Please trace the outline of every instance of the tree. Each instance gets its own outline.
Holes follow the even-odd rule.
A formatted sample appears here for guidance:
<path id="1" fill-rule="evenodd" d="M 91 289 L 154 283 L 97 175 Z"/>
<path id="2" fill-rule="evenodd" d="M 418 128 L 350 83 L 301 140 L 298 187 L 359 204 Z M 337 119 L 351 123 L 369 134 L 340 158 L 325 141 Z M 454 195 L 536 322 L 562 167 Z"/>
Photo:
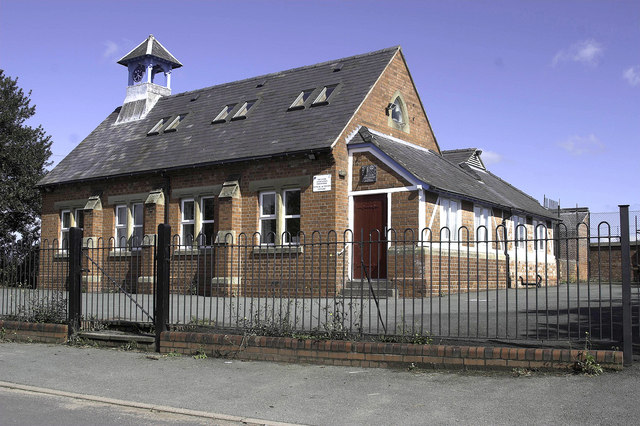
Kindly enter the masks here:
<path id="1" fill-rule="evenodd" d="M 46 167 L 52 164 L 48 161 L 51 154 L 51 137 L 47 135 L 41 126 L 34 128 L 24 123 L 35 114 L 35 106 L 30 105 L 31 91 L 26 96 L 15 80 L 5 75 L 0 68 L 0 247 L 9 245 L 19 239 L 34 241 L 39 238 L 40 226 L 41 195 L 35 184 L 46 174 Z"/>

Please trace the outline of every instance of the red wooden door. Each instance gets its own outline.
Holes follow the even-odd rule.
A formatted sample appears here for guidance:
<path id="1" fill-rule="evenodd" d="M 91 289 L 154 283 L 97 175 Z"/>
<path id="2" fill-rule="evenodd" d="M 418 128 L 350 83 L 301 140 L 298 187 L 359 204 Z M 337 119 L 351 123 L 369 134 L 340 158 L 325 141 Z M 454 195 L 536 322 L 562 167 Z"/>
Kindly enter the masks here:
<path id="1" fill-rule="evenodd" d="M 354 279 L 365 278 L 363 270 L 363 264 L 370 279 L 381 279 L 387 277 L 387 245 L 386 241 L 387 219 L 387 194 L 376 194 L 354 197 L 354 255 L 353 259 L 354 269 Z"/>

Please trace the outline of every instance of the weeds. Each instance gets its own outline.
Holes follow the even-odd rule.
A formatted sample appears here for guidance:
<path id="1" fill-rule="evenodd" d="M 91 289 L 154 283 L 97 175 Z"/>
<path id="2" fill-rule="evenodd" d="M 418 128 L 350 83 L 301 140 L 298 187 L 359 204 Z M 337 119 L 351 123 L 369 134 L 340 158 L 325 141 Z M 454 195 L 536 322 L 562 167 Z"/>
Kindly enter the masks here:
<path id="1" fill-rule="evenodd" d="M 128 342 L 120 346 L 120 349 L 124 351 L 131 351 L 138 350 L 139 347 L 137 342 L 132 340 L 133 341 L 128 341 Z"/>
<path id="2" fill-rule="evenodd" d="M 208 357 L 202 346 L 196 351 L 196 352 L 193 356 L 194 359 L 207 359 Z"/>
<path id="3" fill-rule="evenodd" d="M 76 334 L 72 334 L 67 341 L 67 345 L 87 348 L 88 347 L 98 347 L 98 343 L 92 340 L 88 340 Z"/>
<path id="4" fill-rule="evenodd" d="M 513 376 L 518 377 L 529 377 L 532 375 L 532 371 L 526 368 L 513 368 L 512 372 Z"/>
<path id="5" fill-rule="evenodd" d="M 588 332 L 585 332 L 585 345 L 583 351 L 580 352 L 579 357 L 582 359 L 575 362 L 574 369 L 575 371 L 589 376 L 595 376 L 599 375 L 603 373 L 603 369 L 601 365 L 597 362 L 595 356 L 590 352 L 591 346 L 590 336 Z"/>
<path id="6" fill-rule="evenodd" d="M 48 296 L 36 295 L 27 299 L 26 303 L 19 306 L 15 314 L 5 316 L 5 319 L 24 322 L 43 323 L 54 323 L 63 324 L 67 323 L 67 299 L 63 297 L 62 292 L 57 292 Z"/>

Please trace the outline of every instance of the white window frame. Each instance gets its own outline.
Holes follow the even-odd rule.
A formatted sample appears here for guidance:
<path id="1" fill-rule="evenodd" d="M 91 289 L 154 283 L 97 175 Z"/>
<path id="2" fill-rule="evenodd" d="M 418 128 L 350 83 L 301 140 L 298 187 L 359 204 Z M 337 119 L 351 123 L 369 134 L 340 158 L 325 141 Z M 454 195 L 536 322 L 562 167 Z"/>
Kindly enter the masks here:
<path id="1" fill-rule="evenodd" d="M 68 250 L 69 238 L 69 231 L 72 226 L 73 228 L 73 215 L 70 209 L 63 209 L 60 213 L 60 242 L 59 246 L 64 250 Z M 69 222 L 68 227 L 64 227 L 64 216 L 65 212 L 69 214 Z M 66 238 L 64 237 L 66 232 Z M 66 240 L 66 246 L 64 245 Z"/>
<path id="2" fill-rule="evenodd" d="M 132 224 L 131 229 L 131 234 L 129 238 L 131 242 L 131 249 L 141 249 L 144 237 L 144 207 L 143 203 L 132 203 L 131 206 L 131 216 L 130 214 Z M 136 210 L 139 208 L 141 211 L 141 222 L 139 223 L 136 222 Z M 135 240 L 136 233 L 136 229 L 140 229 L 142 231 L 138 240 Z M 138 245 L 134 245 L 135 242 Z"/>
<path id="3" fill-rule="evenodd" d="M 282 227 L 284 234 L 284 239 L 283 244 L 296 245 L 300 243 L 299 239 L 299 235 L 295 235 L 291 234 L 292 241 L 286 241 L 287 237 L 287 231 L 286 227 L 287 219 L 301 219 L 301 190 L 297 188 L 295 189 L 288 189 L 283 191 L 283 220 Z M 299 210 L 298 214 L 287 214 L 287 197 L 289 193 L 293 193 L 295 192 L 299 193 L 300 201 Z M 278 228 L 278 222 L 276 218 L 276 228 Z M 276 214 L 277 212 L 277 206 L 276 208 Z"/>
<path id="4" fill-rule="evenodd" d="M 278 216 L 279 210 L 278 193 L 275 191 L 264 191 L 259 193 L 259 232 L 261 239 L 262 245 L 274 245 L 278 242 L 279 238 L 278 231 Z M 262 224 L 263 220 L 275 220 L 276 226 L 275 234 L 273 242 L 267 242 L 266 237 L 268 236 L 263 233 Z M 274 206 L 275 206 L 273 214 L 263 214 L 263 200 L 266 195 L 274 195 Z"/>
<path id="5" fill-rule="evenodd" d="M 200 229 L 197 233 L 205 241 L 199 241 L 199 245 L 205 247 L 209 247 L 213 245 L 215 241 L 215 235 L 212 234 L 211 239 L 208 244 L 206 240 L 206 235 L 202 234 L 206 224 L 215 224 L 215 205 L 216 201 L 214 196 L 204 196 L 200 198 L 200 213 L 199 211 L 200 219 Z M 205 210 L 204 206 L 205 200 L 209 199 L 213 200 L 214 204 L 214 218 L 210 219 L 205 219 Z"/>
<path id="6" fill-rule="evenodd" d="M 196 208 L 197 204 L 194 198 L 185 198 L 181 200 L 180 223 L 180 241 L 182 245 L 188 245 L 192 244 L 197 240 L 196 225 L 196 221 L 197 213 Z M 193 219 L 185 219 L 185 203 L 189 202 L 193 203 Z M 194 235 L 192 235 L 193 241 L 192 239 L 189 243 L 186 239 L 188 235 L 184 235 L 184 225 L 193 225 L 193 231 Z"/>
<path id="7" fill-rule="evenodd" d="M 84 209 L 82 208 L 75 208 L 74 211 L 72 219 L 73 219 L 73 226 L 78 227 L 79 227 L 78 221 L 78 216 L 79 218 L 80 214 L 83 216 L 83 220 L 82 227 L 79 228 L 84 228 Z"/>
<path id="8" fill-rule="evenodd" d="M 442 241 L 457 241 L 461 220 L 461 209 L 459 200 L 444 198 L 440 198 L 440 237 Z M 448 228 L 448 232 L 443 232 L 442 229 L 446 227 Z M 456 222 L 451 227 L 451 218 Z M 454 238 L 450 238 L 452 234 Z"/>
<path id="9" fill-rule="evenodd" d="M 548 229 L 545 222 L 541 221 L 537 221 L 533 220 L 534 232 L 534 249 L 542 253 L 546 251 L 548 240 L 547 235 L 548 235 L 547 231 Z"/>
<path id="10" fill-rule="evenodd" d="M 474 205 L 474 236 L 478 249 L 485 253 L 487 249 L 487 245 L 492 241 L 491 214 L 492 209 L 490 208 L 479 205 Z M 486 233 L 486 235 L 481 235 L 482 233 Z M 485 228 L 479 228 L 483 226 Z"/>
<path id="11" fill-rule="evenodd" d="M 527 236 L 527 232 L 526 217 L 521 216 L 517 215 L 513 215 L 511 219 L 513 225 L 514 247 L 518 249 L 526 249 Z M 524 226 L 518 226 L 522 224 Z"/>
<path id="12" fill-rule="evenodd" d="M 114 248 L 126 248 L 128 244 L 129 238 L 128 226 L 129 220 L 129 208 L 125 203 L 120 205 L 116 205 L 114 210 L 115 214 L 114 225 L 115 223 L 115 230 L 114 235 L 115 239 Z M 118 211 L 123 208 L 125 211 L 125 223 L 120 223 L 119 219 L 119 215 Z M 124 230 L 124 245 L 122 245 L 122 238 L 118 236 L 118 230 Z"/>

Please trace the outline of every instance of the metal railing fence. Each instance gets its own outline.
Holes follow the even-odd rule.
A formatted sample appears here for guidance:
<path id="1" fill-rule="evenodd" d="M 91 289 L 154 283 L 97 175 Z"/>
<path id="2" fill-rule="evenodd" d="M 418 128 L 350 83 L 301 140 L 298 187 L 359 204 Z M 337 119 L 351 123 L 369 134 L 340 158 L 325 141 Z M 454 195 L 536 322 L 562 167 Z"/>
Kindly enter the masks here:
<path id="1" fill-rule="evenodd" d="M 185 243 L 176 235 L 160 247 L 154 236 L 146 236 L 142 244 L 114 244 L 114 240 L 84 240 L 77 263 L 81 320 L 84 327 L 117 322 L 153 323 L 158 311 L 158 287 L 166 288 L 167 309 L 165 322 L 170 328 L 196 327 L 275 335 L 318 335 L 329 337 L 383 336 L 387 338 L 540 341 L 580 341 L 588 335 L 592 342 L 611 346 L 621 343 L 623 296 L 620 244 L 603 224 L 595 238 L 588 229 L 566 238 L 548 238 L 543 224 L 540 232 L 519 233 L 502 225 L 493 230 L 461 228 L 455 234 L 444 228 L 437 231 L 391 230 L 355 235 L 350 231 L 301 233 L 296 244 L 262 244 L 266 241 L 292 241 L 284 236 L 252 234 L 227 235 L 226 241 L 198 245 L 199 237 Z M 56 311 L 59 323 L 68 318 L 70 271 L 69 245 L 43 241 L 38 245 L 3 247 L 0 256 L 0 316 L 39 322 Z M 637 244 L 631 243 L 631 305 L 634 337 L 640 338 L 640 301 Z M 162 250 L 168 277 L 160 284 L 157 260 Z"/>

